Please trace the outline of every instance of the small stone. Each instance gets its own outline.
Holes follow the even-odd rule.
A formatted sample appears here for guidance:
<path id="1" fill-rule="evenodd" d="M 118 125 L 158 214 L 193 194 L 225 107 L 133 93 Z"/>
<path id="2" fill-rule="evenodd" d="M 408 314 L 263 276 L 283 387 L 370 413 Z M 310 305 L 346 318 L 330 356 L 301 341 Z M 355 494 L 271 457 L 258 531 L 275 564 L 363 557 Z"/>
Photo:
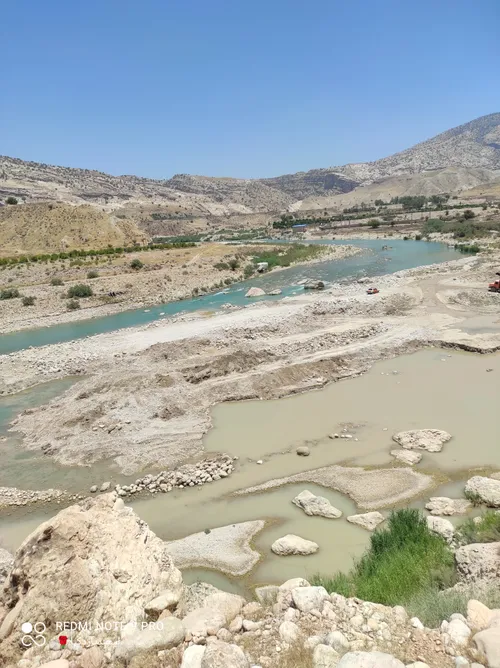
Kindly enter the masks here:
<path id="1" fill-rule="evenodd" d="M 296 454 L 300 456 L 308 456 L 310 455 L 310 451 L 309 447 L 305 446 L 299 446 L 296 450 Z"/>
<path id="2" fill-rule="evenodd" d="M 98 488 L 97 485 L 94 485 L 90 487 L 90 492 L 93 493 L 97 492 Z"/>

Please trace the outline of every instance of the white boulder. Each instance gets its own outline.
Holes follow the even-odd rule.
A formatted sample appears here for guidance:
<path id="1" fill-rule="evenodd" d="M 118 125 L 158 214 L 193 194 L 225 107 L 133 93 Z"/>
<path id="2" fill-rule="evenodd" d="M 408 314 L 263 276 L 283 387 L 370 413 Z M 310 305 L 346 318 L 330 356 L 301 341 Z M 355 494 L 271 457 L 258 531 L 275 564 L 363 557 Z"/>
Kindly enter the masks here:
<path id="1" fill-rule="evenodd" d="M 404 664 L 393 656 L 388 654 L 376 651 L 370 652 L 357 651 L 345 654 L 338 663 L 337 668 L 405 668 Z"/>
<path id="2" fill-rule="evenodd" d="M 448 432 L 435 429 L 421 429 L 419 430 L 410 430 L 397 433 L 393 436 L 393 440 L 406 449 L 416 449 L 425 450 L 429 452 L 441 452 L 443 445 L 453 437 Z"/>
<path id="3" fill-rule="evenodd" d="M 496 580 L 500 575 L 500 542 L 483 543 L 465 545 L 459 548 L 455 551 L 455 559 L 458 572 L 462 580 L 469 582 L 473 582 L 481 580 L 487 581 Z"/>
<path id="4" fill-rule="evenodd" d="M 349 516 L 347 517 L 347 521 L 351 523 L 355 524 L 365 529 L 372 531 L 381 523 L 385 520 L 384 516 L 378 511 L 371 512 Z"/>
<path id="5" fill-rule="evenodd" d="M 317 644 L 314 649 L 313 654 L 313 668 L 336 668 L 338 664 L 339 656 L 337 652 L 330 646 L 323 644 Z"/>
<path id="6" fill-rule="evenodd" d="M 500 627 L 494 627 L 481 631 L 473 636 L 473 642 L 480 653 L 486 658 L 488 668 L 500 668 Z"/>
<path id="7" fill-rule="evenodd" d="M 423 456 L 420 452 L 413 452 L 408 450 L 402 449 L 393 449 L 390 453 L 395 459 L 409 465 L 414 465 L 420 462 Z"/>
<path id="8" fill-rule="evenodd" d="M 465 488 L 466 496 L 470 496 L 476 498 L 480 501 L 488 506 L 497 508 L 500 507 L 500 481 L 491 478 L 480 476 L 475 476 L 467 481 Z"/>
<path id="9" fill-rule="evenodd" d="M 283 621 L 279 627 L 279 634 L 282 641 L 288 644 L 293 644 L 298 641 L 301 635 L 300 629 L 294 622 L 290 621 Z"/>
<path id="10" fill-rule="evenodd" d="M 247 292 L 245 295 L 246 298 L 265 296 L 266 292 L 262 289 L 257 287 L 251 287 Z"/>
<path id="11" fill-rule="evenodd" d="M 272 544 L 271 548 L 274 553 L 280 556 L 299 555 L 309 555 L 315 553 L 320 549 L 317 543 L 316 543 L 292 534 L 287 535 L 278 539 Z"/>
<path id="12" fill-rule="evenodd" d="M 329 599 L 329 595 L 325 588 L 321 586 L 311 586 L 307 587 L 300 587 L 293 589 L 291 593 L 293 602 L 296 608 L 302 612 L 309 612 L 312 610 L 316 610 L 321 611 L 324 601 Z"/>
<path id="13" fill-rule="evenodd" d="M 453 539 L 454 535 L 454 527 L 452 523 L 448 520 L 441 517 L 431 516 L 427 516 L 426 520 L 428 529 L 433 533 L 437 534 L 444 538 L 447 543 L 451 543 Z"/>
<path id="14" fill-rule="evenodd" d="M 304 490 L 292 500 L 292 503 L 300 508 L 309 516 L 319 516 L 327 518 L 336 519 L 340 518 L 342 516 L 342 512 L 336 508 L 324 497 L 316 495 L 307 490 Z"/>
<path id="15" fill-rule="evenodd" d="M 453 644 L 457 646 L 463 646 L 467 645 L 471 634 L 471 630 L 466 623 L 459 619 L 453 619 L 448 626 L 447 632 Z"/>
<path id="16" fill-rule="evenodd" d="M 233 644 L 229 644 L 216 640 L 207 645 L 207 646 L 201 662 L 201 668 L 249 668 L 249 663 L 242 649 Z"/>
<path id="17" fill-rule="evenodd" d="M 187 647 L 183 654 L 182 659 L 181 668 L 201 668 L 202 661 L 206 648 L 205 646 L 199 645 L 192 645 Z"/>
<path id="18" fill-rule="evenodd" d="M 138 654 L 150 651 L 156 651 L 173 648 L 183 642 L 185 635 L 185 630 L 182 621 L 174 617 L 168 617 L 157 622 L 155 628 L 148 628 L 139 631 L 119 642 L 115 649 L 115 657 L 119 659 L 129 660 L 134 656 Z"/>
<path id="19" fill-rule="evenodd" d="M 429 511 L 431 515 L 442 515 L 449 516 L 461 514 L 465 514 L 471 508 L 471 503 L 465 499 L 454 499 L 446 497 L 431 497 L 425 508 Z"/>

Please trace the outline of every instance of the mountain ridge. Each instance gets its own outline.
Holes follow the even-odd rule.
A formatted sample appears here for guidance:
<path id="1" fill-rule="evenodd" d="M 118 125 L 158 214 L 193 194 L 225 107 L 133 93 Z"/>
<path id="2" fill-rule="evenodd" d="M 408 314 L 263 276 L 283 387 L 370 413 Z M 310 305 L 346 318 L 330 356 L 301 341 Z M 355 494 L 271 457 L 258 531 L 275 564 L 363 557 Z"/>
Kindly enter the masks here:
<path id="1" fill-rule="evenodd" d="M 313 197 L 341 195 L 385 179 L 454 167 L 467 170 L 476 170 L 470 187 L 478 186 L 477 169 L 483 170 L 484 184 L 495 178 L 495 172 L 500 169 L 500 113 L 492 113 L 448 130 L 405 150 L 375 161 L 322 168 L 267 178 L 246 179 L 177 174 L 168 179 L 154 179 L 132 175 L 114 176 L 95 170 L 56 166 L 0 155 L 0 198 L 12 195 L 31 201 L 61 201 L 72 204 L 89 204 L 113 211 L 125 205 L 165 207 L 167 215 L 199 215 L 224 216 L 249 213 L 283 211 L 298 208 L 303 200 Z"/>

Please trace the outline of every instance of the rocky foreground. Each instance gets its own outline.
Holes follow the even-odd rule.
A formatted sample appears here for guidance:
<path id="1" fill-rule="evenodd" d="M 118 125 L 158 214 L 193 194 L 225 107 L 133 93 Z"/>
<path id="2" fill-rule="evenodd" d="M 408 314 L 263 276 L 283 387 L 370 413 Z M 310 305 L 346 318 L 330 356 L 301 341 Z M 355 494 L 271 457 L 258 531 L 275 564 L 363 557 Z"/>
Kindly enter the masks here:
<path id="1" fill-rule="evenodd" d="M 491 610 L 478 601 L 469 600 L 467 617 L 455 613 L 437 629 L 429 629 L 399 606 L 394 608 L 333 594 L 298 577 L 281 585 L 257 588 L 255 602 L 202 583 L 186 586 L 166 546 L 114 491 L 73 505 L 36 529 L 18 549 L 12 565 L 7 558 L 3 572 L 6 576 L 0 598 L 0 665 L 23 668 L 99 668 L 119 666 L 181 668 L 435 668 L 458 666 L 500 666 L 500 610 Z M 476 559 L 473 546 L 467 546 L 466 568 L 474 571 L 484 560 L 480 553 Z M 498 558 L 490 576 L 498 578 Z M 498 544 L 489 544 L 488 549 L 498 551 Z"/>

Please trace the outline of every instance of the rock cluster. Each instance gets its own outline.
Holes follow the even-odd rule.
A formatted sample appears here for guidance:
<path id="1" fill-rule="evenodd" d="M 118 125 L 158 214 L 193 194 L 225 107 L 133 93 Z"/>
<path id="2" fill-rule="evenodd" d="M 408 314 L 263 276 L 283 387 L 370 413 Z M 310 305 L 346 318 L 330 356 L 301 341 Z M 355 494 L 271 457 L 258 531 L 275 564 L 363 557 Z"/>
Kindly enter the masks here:
<path id="1" fill-rule="evenodd" d="M 31 490 L 25 490 L 14 488 L 0 487 L 0 507 L 17 506 L 25 506 L 33 503 L 42 502 L 59 501 L 63 500 L 66 496 L 65 492 L 55 489 L 39 490 L 41 491 Z"/>
<path id="2" fill-rule="evenodd" d="M 199 486 L 228 477 L 234 470 L 233 459 L 227 455 L 202 460 L 194 464 L 186 464 L 173 471 L 165 471 L 155 474 L 150 474 L 138 479 L 130 485 L 116 485 L 115 490 L 119 496 L 124 497 L 145 491 L 154 494 L 160 492 L 170 492 L 174 487 L 181 488 Z M 110 484 L 106 482 L 100 486 L 100 491 L 105 493 L 109 488 Z M 95 485 L 90 488 L 90 492 L 95 493 L 99 488 Z"/>

